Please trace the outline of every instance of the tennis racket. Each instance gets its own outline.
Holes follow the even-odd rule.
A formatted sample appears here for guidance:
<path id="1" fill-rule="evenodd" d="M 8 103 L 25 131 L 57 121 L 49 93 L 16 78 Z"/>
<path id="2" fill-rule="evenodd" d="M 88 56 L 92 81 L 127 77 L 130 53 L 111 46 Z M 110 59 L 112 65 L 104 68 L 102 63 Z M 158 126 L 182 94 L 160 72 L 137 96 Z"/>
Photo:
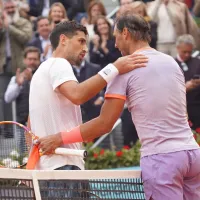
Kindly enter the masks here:
<path id="1" fill-rule="evenodd" d="M 11 121 L 1 121 L 0 124 L 0 167 L 9 168 L 24 168 L 26 165 L 28 161 L 29 156 L 35 158 L 35 162 L 37 162 L 40 156 L 38 153 L 38 150 L 36 144 L 35 146 L 33 140 L 35 140 L 39 138 L 34 134 L 25 126 L 17 122 Z M 78 156 L 84 158 L 87 156 L 87 151 L 83 150 L 78 150 L 62 148 L 58 148 L 55 150 L 55 154 L 65 155 Z M 30 154 L 35 153 L 35 156 Z"/>

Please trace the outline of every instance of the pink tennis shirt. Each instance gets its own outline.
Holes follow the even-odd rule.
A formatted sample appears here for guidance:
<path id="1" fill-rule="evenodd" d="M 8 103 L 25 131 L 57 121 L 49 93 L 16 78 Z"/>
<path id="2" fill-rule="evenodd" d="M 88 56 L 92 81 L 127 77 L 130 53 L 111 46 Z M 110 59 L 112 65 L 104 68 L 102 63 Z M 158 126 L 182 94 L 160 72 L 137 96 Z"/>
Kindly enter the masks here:
<path id="1" fill-rule="evenodd" d="M 119 75 L 108 85 L 105 97 L 108 98 L 117 98 L 126 100 L 128 108 L 132 115 L 132 118 L 134 123 L 142 146 L 141 149 L 141 157 L 156 154 L 173 152 L 194 149 L 198 149 L 199 147 L 194 138 L 191 130 L 188 124 L 186 106 L 186 92 L 184 76 L 180 68 L 174 59 L 167 55 L 152 49 L 144 49 L 139 52 L 147 56 L 149 60 L 147 66 L 148 67 L 137 69 L 123 75 Z"/>

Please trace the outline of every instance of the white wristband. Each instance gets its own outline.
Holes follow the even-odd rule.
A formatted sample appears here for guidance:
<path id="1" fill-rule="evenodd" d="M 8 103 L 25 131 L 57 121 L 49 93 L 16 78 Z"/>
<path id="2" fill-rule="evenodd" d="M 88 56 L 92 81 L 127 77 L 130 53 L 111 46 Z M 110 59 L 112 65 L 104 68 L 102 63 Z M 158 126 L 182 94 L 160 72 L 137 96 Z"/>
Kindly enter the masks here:
<path id="1" fill-rule="evenodd" d="M 108 83 L 114 79 L 119 73 L 118 69 L 112 64 L 109 64 L 100 71 L 97 73 Z"/>

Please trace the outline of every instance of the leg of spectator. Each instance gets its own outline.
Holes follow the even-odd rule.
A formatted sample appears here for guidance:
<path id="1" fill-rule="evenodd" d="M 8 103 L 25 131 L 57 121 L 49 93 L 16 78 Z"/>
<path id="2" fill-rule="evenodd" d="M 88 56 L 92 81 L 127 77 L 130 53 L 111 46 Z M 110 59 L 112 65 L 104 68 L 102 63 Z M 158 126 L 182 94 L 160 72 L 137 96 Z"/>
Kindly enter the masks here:
<path id="1" fill-rule="evenodd" d="M 124 138 L 124 145 L 128 145 L 129 146 L 133 145 L 137 142 L 138 138 L 137 132 L 135 127 L 132 121 L 132 118 L 130 112 L 129 113 L 128 109 L 124 109 L 123 113 L 121 117 L 122 121 L 122 131 Z"/>

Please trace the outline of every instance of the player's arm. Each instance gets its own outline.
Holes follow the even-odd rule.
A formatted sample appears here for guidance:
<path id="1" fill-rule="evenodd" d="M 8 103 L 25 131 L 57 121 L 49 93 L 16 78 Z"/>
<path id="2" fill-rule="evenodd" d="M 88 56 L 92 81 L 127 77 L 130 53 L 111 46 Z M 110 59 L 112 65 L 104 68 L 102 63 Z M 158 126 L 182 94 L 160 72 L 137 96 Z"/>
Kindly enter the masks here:
<path id="1" fill-rule="evenodd" d="M 123 110 L 124 106 L 125 100 L 121 99 L 109 98 L 107 98 L 104 103 L 102 107 L 100 115 L 96 118 L 84 124 L 80 125 L 80 130 L 83 141 L 90 141 L 107 133 L 111 131 L 115 123 L 120 116 Z"/>
<path id="2" fill-rule="evenodd" d="M 96 75 L 85 81 L 81 83 L 77 83 L 76 81 L 69 81 L 65 82 L 57 87 L 57 90 L 73 103 L 77 105 L 80 105 L 84 103 L 93 97 L 101 91 L 107 84 L 109 82 L 119 73 L 119 74 L 123 74 L 135 69 L 139 67 L 145 67 L 148 60 L 146 56 L 137 54 L 133 54 L 131 55 L 119 58 L 116 62 L 113 63 L 114 66 L 103 69 Z M 103 72 L 107 73 L 110 68 L 110 71 L 107 75 Z M 116 74 L 116 68 L 118 72 Z"/>
<path id="3" fill-rule="evenodd" d="M 111 131 L 113 126 L 122 113 L 125 101 L 125 99 L 111 98 L 107 98 L 104 103 L 102 107 L 100 115 L 96 118 L 84 124 L 83 124 L 69 132 L 54 134 L 56 135 L 52 135 L 39 139 L 39 148 L 42 149 L 43 154 L 51 154 L 56 148 L 61 146 L 61 145 L 70 143 L 86 141 L 84 142 L 91 141 L 91 140 Z"/>

